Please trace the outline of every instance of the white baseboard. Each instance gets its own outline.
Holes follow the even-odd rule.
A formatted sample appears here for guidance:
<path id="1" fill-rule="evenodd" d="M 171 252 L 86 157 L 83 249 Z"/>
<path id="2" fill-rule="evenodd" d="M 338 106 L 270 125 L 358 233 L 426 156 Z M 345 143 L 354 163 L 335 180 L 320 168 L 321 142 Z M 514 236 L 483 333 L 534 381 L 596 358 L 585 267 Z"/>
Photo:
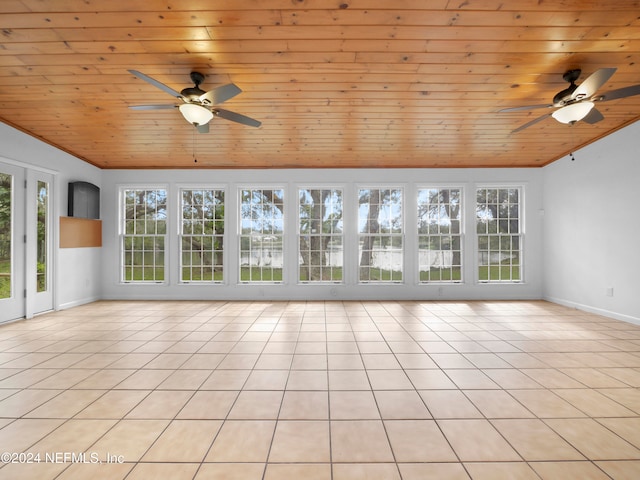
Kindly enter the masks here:
<path id="1" fill-rule="evenodd" d="M 56 308 L 56 310 L 64 310 L 95 302 L 102 299 L 99 297 L 90 297 L 81 299 L 70 302 L 59 304 Z"/>
<path id="2" fill-rule="evenodd" d="M 578 303 L 559 298 L 547 296 L 543 296 L 544 300 L 561 305 L 587 312 L 634 324 L 640 325 L 640 318 L 615 312 L 608 310 Z"/>

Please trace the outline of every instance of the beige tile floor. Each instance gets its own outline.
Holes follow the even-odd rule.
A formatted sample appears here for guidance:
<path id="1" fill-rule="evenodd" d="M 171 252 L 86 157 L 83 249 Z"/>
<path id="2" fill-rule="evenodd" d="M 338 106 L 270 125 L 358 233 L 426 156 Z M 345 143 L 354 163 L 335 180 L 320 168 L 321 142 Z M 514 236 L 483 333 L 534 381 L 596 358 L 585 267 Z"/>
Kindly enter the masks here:
<path id="1" fill-rule="evenodd" d="M 640 471 L 640 327 L 543 302 L 131 302 L 101 302 L 0 326 L 0 427 L 1 479 L 187 479 L 262 480 L 587 479 L 639 479 Z"/>

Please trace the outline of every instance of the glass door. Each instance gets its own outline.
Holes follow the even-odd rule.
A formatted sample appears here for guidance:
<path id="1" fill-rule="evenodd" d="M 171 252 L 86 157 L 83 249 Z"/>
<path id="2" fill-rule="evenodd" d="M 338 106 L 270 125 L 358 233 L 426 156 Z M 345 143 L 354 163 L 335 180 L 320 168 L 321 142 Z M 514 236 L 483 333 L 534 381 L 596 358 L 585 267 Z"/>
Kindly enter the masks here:
<path id="1" fill-rule="evenodd" d="M 24 170 L 13 166 L 0 163 L 0 323 L 24 317 L 25 313 L 25 285 L 24 268 L 25 264 L 24 199 Z"/>
<path id="2" fill-rule="evenodd" d="M 27 317 L 53 309 L 52 268 L 52 226 L 53 228 L 51 205 L 53 179 L 52 175 L 39 172 L 29 172 L 27 186 L 27 206 L 28 210 L 27 217 Z"/>
<path id="3" fill-rule="evenodd" d="M 24 169 L 8 164 L 0 163 L 0 323 L 26 317 L 53 309 L 53 271 L 52 267 L 53 237 L 53 225 L 52 198 L 53 178 L 51 174 Z"/>

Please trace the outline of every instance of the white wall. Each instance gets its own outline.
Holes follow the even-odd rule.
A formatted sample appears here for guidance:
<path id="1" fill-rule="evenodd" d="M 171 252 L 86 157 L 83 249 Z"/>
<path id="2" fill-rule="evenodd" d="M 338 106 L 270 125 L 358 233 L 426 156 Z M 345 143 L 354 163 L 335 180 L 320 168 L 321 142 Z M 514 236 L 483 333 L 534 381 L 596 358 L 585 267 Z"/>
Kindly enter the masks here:
<path id="1" fill-rule="evenodd" d="M 102 282 L 104 299 L 392 299 L 539 299 L 542 295 L 542 246 L 541 241 L 542 169 L 426 169 L 342 170 L 307 170 L 105 170 L 102 177 L 103 247 Z M 345 250 L 345 282 L 341 285 L 314 285 L 297 283 L 297 255 L 296 224 L 298 186 L 342 186 L 345 193 L 345 207 L 357 205 L 356 191 L 361 186 L 403 187 L 405 192 L 405 283 L 398 285 L 360 284 L 356 283 L 357 255 L 353 254 L 357 239 L 356 224 L 345 219 L 345 249 L 351 248 L 351 255 Z M 520 284 L 480 284 L 475 281 L 475 189 L 478 184 L 489 185 L 523 185 L 525 189 L 525 235 L 524 282 Z M 165 284 L 140 285 L 120 283 L 119 262 L 118 199 L 119 187 L 126 186 L 165 186 L 169 193 L 168 279 Z M 415 211 L 415 193 L 418 186 L 461 186 L 464 190 L 466 227 L 464 284 L 420 285 L 417 281 L 416 219 L 410 215 Z M 237 188 L 248 186 L 285 187 L 285 202 L 289 202 L 285 210 L 285 281 L 279 285 L 256 285 L 238 284 L 237 261 L 238 256 L 237 225 Z M 181 186 L 198 187 L 204 184 L 226 187 L 225 269 L 226 283 L 221 285 L 180 284 L 179 279 L 177 224 L 178 190 Z M 347 215 L 356 216 L 356 206 Z"/>
<path id="2" fill-rule="evenodd" d="M 638 272 L 640 265 L 640 215 L 637 210 L 640 205 L 640 164 L 638 154 L 640 121 L 575 153 L 575 161 L 564 158 L 542 169 L 330 170 L 263 170 L 235 171 L 197 170 L 103 171 L 5 125 L 0 123 L 0 156 L 2 160 L 27 169 L 48 171 L 55 174 L 54 209 L 57 217 L 66 214 L 68 181 L 84 180 L 102 188 L 103 249 L 58 249 L 56 244 L 55 307 L 63 308 L 102 298 L 252 299 L 256 298 L 309 299 L 403 298 L 410 299 L 530 299 L 540 298 L 621 319 L 640 322 L 640 276 Z M 177 280 L 177 256 L 172 254 L 168 284 L 151 286 L 123 285 L 118 282 L 117 192 L 119 185 L 132 184 L 165 184 L 173 194 L 180 185 L 214 184 L 227 187 L 228 199 L 235 199 L 238 186 L 265 184 L 284 186 L 290 199 L 297 185 L 343 185 L 346 191 L 355 191 L 358 185 L 391 184 L 404 187 L 408 197 L 419 186 L 432 184 L 464 187 L 468 208 L 473 202 L 473 191 L 478 183 L 526 185 L 525 283 L 518 285 L 489 285 L 476 283 L 472 254 L 475 248 L 472 222 L 473 210 L 467 209 L 467 233 L 465 246 L 467 257 L 466 284 L 420 286 L 412 278 L 412 257 L 407 256 L 405 281 L 403 285 L 357 285 L 352 279 L 339 286 L 296 285 L 295 258 L 290 256 L 285 285 L 238 285 L 232 273 L 237 252 L 237 241 L 227 238 L 227 284 L 212 286 L 181 285 Z M 295 223 L 290 220 L 287 226 L 289 251 L 295 251 Z M 172 234 L 168 248 L 175 248 L 177 236 Z M 407 236 L 411 233 L 411 223 L 406 223 Z M 407 201 L 405 215 L 411 211 Z M 413 247 L 408 238 L 407 248 Z"/>
<path id="3" fill-rule="evenodd" d="M 101 249 L 59 249 L 58 235 L 59 217 L 67 215 L 67 190 L 69 181 L 86 181 L 101 186 L 101 170 L 62 151 L 42 142 L 0 122 L 0 161 L 10 163 L 29 170 L 43 171 L 54 174 L 53 215 L 54 241 L 54 267 L 55 271 L 54 288 L 54 309 L 65 308 L 99 299 L 101 295 L 101 277 L 94 269 L 101 264 Z"/>
<path id="4" fill-rule="evenodd" d="M 543 168 L 544 184 L 543 196 L 544 200 L 544 299 L 625 320 L 640 323 L 640 210 L 640 121 L 629 126 L 581 150 L 574 152 L 575 162 L 566 157 Z M 608 289 L 613 289 L 613 296 L 607 296 Z"/>

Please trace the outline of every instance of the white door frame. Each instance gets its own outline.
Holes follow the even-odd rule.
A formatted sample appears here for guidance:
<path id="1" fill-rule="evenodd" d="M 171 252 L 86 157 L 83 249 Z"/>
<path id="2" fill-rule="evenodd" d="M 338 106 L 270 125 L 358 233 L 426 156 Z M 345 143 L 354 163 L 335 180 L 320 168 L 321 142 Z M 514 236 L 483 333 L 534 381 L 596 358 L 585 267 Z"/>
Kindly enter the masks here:
<path id="1" fill-rule="evenodd" d="M 53 310 L 54 306 L 53 298 L 54 286 L 54 247 L 53 240 L 57 235 L 53 212 L 55 193 L 54 188 L 54 178 L 52 174 L 27 169 L 26 206 L 27 206 L 26 219 L 26 318 L 31 318 L 36 314 Z M 37 250 L 38 246 L 37 229 L 37 186 L 39 181 L 47 182 L 48 188 L 48 200 L 46 220 L 47 231 L 46 238 L 46 280 L 47 290 L 42 292 L 37 292 Z"/>
<path id="2" fill-rule="evenodd" d="M 0 163 L 0 172 L 12 175 L 11 202 L 11 268 L 10 272 L 11 284 L 11 294 L 9 298 L 0 299 L 0 323 L 24 317 L 26 312 L 25 283 L 25 234 L 24 230 L 25 224 L 25 170 L 15 165 Z"/>
<path id="3" fill-rule="evenodd" d="M 56 301 L 56 271 L 58 240 L 58 228 L 55 220 L 59 215 L 58 201 L 56 195 L 58 178 L 55 172 L 46 169 L 32 168 L 0 156 L 0 171 L 13 176 L 12 195 L 12 236 L 11 243 L 12 267 L 11 276 L 12 286 L 10 298 L 0 300 L 0 323 L 25 318 L 30 318 L 36 314 L 55 309 Z M 47 220 L 48 233 L 47 238 L 47 292 L 37 292 L 36 276 L 37 270 L 37 202 L 36 198 L 37 184 L 39 180 L 47 182 L 49 189 Z"/>

